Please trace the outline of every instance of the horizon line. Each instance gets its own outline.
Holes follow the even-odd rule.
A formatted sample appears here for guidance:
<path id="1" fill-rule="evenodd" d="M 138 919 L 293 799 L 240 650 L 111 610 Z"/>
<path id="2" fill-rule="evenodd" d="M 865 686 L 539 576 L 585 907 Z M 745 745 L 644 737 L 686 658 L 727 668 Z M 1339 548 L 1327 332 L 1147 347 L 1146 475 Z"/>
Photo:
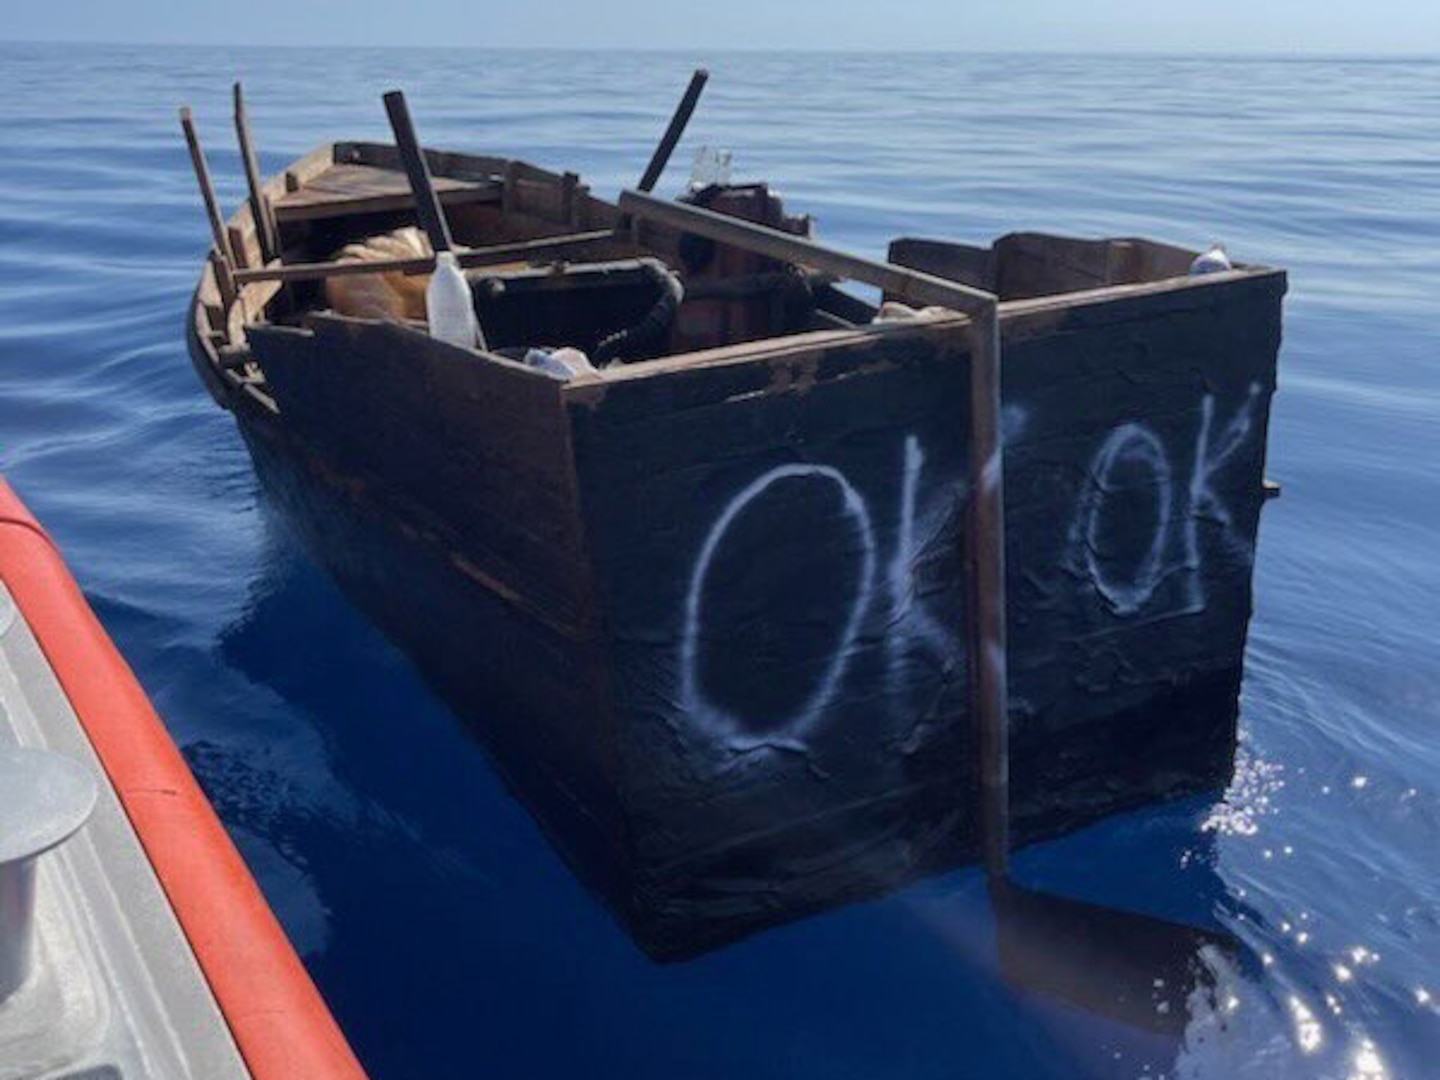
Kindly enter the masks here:
<path id="1" fill-rule="evenodd" d="M 425 44 L 348 43 L 276 42 L 193 40 L 141 40 L 103 41 L 73 38 L 0 38 L 0 46 L 63 46 L 95 48 L 232 48 L 236 49 L 449 51 L 580 53 L 629 53 L 691 55 L 698 53 L 709 55 L 874 55 L 1003 57 L 1008 56 L 1046 56 L 1105 59 L 1131 59 L 1316 61 L 1325 60 L 1364 61 L 1440 61 L 1440 51 L 1360 51 L 1244 49 L 1200 49 L 1185 51 L 1139 46 L 1100 50 L 1045 47 L 946 48 L 891 46 L 876 48 L 841 45 L 806 47 L 665 45 L 661 46 L 612 45 Z"/>

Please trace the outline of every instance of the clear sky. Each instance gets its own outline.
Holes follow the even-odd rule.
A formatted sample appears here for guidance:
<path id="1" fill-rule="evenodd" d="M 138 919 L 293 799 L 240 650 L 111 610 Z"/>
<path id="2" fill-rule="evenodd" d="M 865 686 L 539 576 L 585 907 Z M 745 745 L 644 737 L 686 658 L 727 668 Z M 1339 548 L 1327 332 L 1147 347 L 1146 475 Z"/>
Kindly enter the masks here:
<path id="1" fill-rule="evenodd" d="M 424 45 L 596 48 L 623 47 L 697 49 L 761 48 L 1219 52 L 1334 54 L 1440 54 L 1440 0 L 372 0 L 370 0 L 6 0 L 0 39 L 251 44 Z"/>

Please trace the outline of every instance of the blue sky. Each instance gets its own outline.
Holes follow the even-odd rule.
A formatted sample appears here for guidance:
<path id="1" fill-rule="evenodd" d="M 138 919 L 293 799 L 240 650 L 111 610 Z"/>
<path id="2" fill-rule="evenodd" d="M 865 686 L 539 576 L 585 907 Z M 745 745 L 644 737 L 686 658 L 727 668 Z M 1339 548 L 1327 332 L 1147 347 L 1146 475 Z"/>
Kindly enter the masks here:
<path id="1" fill-rule="evenodd" d="M 430 45 L 714 49 L 768 47 L 774 48 L 1220 52 L 1332 54 L 1440 54 L 1440 0 L 917 0 L 564 0 L 79 0 L 11 1 L 0 24 L 3 39 L 251 44 Z"/>

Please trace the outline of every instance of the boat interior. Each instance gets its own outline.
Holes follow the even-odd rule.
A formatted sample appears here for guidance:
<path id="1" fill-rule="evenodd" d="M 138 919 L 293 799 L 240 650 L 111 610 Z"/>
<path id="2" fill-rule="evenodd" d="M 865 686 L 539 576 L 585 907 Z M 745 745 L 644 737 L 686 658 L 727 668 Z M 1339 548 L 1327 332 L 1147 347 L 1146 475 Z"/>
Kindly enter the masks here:
<path id="1" fill-rule="evenodd" d="M 615 367 L 668 358 L 667 369 L 695 353 L 817 331 L 851 331 L 932 314 L 886 303 L 877 290 L 854 291 L 829 273 L 623 215 L 615 204 L 596 198 L 575 173 L 556 173 L 516 160 L 424 150 L 433 186 L 467 277 L 489 355 L 520 361 L 530 350 L 569 347 L 583 352 L 599 378 Z M 227 225 L 228 253 L 214 251 L 198 296 L 197 328 L 231 379 L 263 387 L 263 368 L 245 344 L 245 325 L 256 322 L 301 326 L 318 313 L 396 322 L 424 331 L 424 296 L 431 256 L 399 149 L 382 143 L 340 143 L 322 147 L 264 186 Z M 1197 252 L 1139 239 L 1078 240 L 1036 233 L 1014 233 L 983 247 L 923 239 L 897 239 L 888 250 L 889 262 L 994 293 L 1006 304 L 1183 278 Z M 681 201 L 807 239 L 813 228 L 809 216 L 789 214 L 779 197 L 763 182 L 691 186 Z"/>

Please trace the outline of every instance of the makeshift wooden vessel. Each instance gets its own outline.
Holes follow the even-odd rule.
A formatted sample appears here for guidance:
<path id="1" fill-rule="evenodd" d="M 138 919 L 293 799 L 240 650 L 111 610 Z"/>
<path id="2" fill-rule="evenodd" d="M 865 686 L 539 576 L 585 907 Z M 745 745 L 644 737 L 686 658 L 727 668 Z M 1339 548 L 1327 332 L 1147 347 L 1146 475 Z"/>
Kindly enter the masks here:
<path id="1" fill-rule="evenodd" d="M 616 204 L 596 198 L 575 175 L 494 157 L 425 151 L 434 200 L 401 121 L 396 146 L 327 144 L 262 184 L 241 107 L 236 113 L 253 196 L 227 223 L 208 194 L 215 240 L 188 321 L 191 353 L 205 386 L 235 416 L 264 486 L 320 561 L 474 726 L 559 847 L 655 956 L 677 956 L 977 857 L 1003 871 L 1006 815 L 1020 841 L 1055 834 L 1151 799 L 1223 785 L 1231 769 L 1285 275 L 1251 265 L 1192 278 L 1194 252 L 1142 239 L 1078 240 L 1020 232 L 983 247 L 901 238 L 883 265 L 820 247 L 763 184 L 709 188 L 685 204 L 629 192 Z M 461 349 L 432 339 L 421 322 L 348 317 L 325 308 L 325 281 L 368 270 L 331 260 L 343 246 L 418 220 L 437 249 L 454 238 L 490 349 Z M 501 354 L 562 344 L 625 361 L 565 381 Z M 890 297 L 954 310 L 893 320 L 838 286 L 842 278 L 879 286 Z M 665 139 L 673 148 L 698 86 Z M 426 256 L 390 270 L 428 271 Z"/>

